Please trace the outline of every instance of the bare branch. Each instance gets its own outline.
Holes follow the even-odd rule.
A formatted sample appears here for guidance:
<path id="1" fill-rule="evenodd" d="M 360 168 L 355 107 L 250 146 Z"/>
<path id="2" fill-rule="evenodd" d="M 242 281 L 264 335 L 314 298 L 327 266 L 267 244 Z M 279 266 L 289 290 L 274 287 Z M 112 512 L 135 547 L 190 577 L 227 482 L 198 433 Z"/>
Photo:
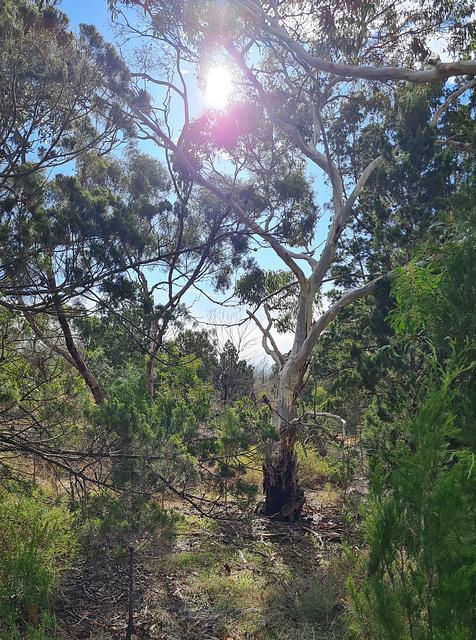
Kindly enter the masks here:
<path id="1" fill-rule="evenodd" d="M 292 424 L 302 424 L 303 420 L 307 418 L 311 417 L 315 419 L 318 417 L 324 417 L 332 419 L 337 421 L 340 423 L 342 432 L 342 438 L 341 442 L 344 443 L 346 437 L 347 423 L 341 416 L 327 412 L 322 412 L 306 411 L 300 416 L 292 420 Z"/>
<path id="2" fill-rule="evenodd" d="M 450 94 L 440 107 L 436 110 L 429 124 L 435 128 L 440 117 L 452 102 L 460 96 L 469 89 L 476 85 L 476 78 L 475 78 Z"/>
<path id="3" fill-rule="evenodd" d="M 312 55 L 300 44 L 290 37 L 278 17 L 269 16 L 254 0 L 234 0 L 236 4 L 253 17 L 267 33 L 277 38 L 291 51 L 296 54 L 309 67 L 313 69 L 342 77 L 378 81 L 393 81 L 402 80 L 414 84 L 426 84 L 436 82 L 442 82 L 451 77 L 472 75 L 476 75 L 476 60 L 461 60 L 454 62 L 439 62 L 432 68 L 421 70 L 406 68 L 363 66 L 337 63 Z"/>
<path id="4" fill-rule="evenodd" d="M 254 321 L 262 333 L 262 346 L 266 353 L 273 358 L 273 359 L 279 366 L 283 366 L 285 362 L 284 358 L 278 348 L 270 332 L 272 321 L 266 303 L 264 306 L 268 321 L 268 327 L 264 327 L 254 313 L 248 310 L 247 313 Z M 268 346 L 268 339 L 272 347 L 272 349 Z"/>
<path id="5" fill-rule="evenodd" d="M 463 151 L 469 151 L 471 148 L 471 143 L 456 141 L 451 138 L 444 140 L 436 140 L 434 145 L 441 147 L 446 146 Z"/>

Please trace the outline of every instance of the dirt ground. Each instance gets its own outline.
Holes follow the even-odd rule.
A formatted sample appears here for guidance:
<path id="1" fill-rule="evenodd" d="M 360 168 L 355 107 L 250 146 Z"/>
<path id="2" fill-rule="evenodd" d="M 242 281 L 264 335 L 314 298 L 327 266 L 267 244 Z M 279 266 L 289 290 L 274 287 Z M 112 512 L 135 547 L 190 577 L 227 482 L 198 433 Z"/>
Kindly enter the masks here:
<path id="1" fill-rule="evenodd" d="M 184 520 L 173 539 L 166 542 L 147 537 L 130 542 L 134 548 L 133 577 L 133 639 L 159 640 L 240 640 L 248 637 L 257 640 L 324 638 L 342 638 L 342 618 L 345 608 L 345 573 L 342 543 L 349 540 L 355 528 L 355 511 L 350 511 L 334 492 L 308 492 L 305 518 L 293 524 L 258 516 L 245 520 L 204 519 L 184 510 Z M 55 610 L 60 640 L 113 639 L 125 638 L 128 621 L 130 581 L 129 552 L 109 540 L 102 546 L 91 548 L 67 578 Z"/>

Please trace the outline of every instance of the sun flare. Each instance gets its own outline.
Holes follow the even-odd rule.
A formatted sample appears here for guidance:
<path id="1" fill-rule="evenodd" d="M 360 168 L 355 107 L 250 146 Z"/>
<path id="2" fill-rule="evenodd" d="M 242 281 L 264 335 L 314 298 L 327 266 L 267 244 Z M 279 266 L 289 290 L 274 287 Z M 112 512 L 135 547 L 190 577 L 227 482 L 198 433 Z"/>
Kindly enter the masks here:
<path id="1" fill-rule="evenodd" d="M 205 98 L 209 104 L 215 107 L 224 107 L 228 102 L 233 86 L 231 73 L 225 66 L 216 66 L 211 69 L 208 74 L 205 94 Z"/>

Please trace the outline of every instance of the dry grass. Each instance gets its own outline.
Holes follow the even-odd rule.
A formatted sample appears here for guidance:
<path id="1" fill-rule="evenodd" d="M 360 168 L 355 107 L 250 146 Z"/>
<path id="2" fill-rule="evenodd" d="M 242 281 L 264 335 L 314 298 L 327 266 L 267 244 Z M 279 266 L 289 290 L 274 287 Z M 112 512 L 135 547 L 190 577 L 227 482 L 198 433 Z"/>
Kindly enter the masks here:
<path id="1" fill-rule="evenodd" d="M 344 573 L 333 569 L 339 554 L 339 545 L 329 544 L 325 548 L 317 538 L 298 528 L 295 530 L 257 518 L 252 537 L 243 540 L 241 530 L 233 531 L 233 525 L 229 524 L 225 527 L 216 522 L 211 529 L 208 520 L 201 531 L 196 520 L 188 532 L 185 526 L 172 548 L 155 559 L 154 571 L 165 579 L 168 585 L 166 590 L 171 597 L 167 604 L 161 598 L 156 602 L 158 617 L 164 618 L 164 603 L 170 625 L 171 608 L 176 610 L 174 629 L 183 638 L 216 638 L 266 640 L 287 640 L 319 638 L 343 638 L 342 615 L 344 594 Z"/>
<path id="2" fill-rule="evenodd" d="M 137 551 L 135 562 L 135 623 L 137 637 L 150 640 L 333 640 L 344 638 L 345 580 L 348 572 L 341 557 L 341 543 L 327 536 L 329 523 L 319 531 L 318 519 L 325 520 L 324 513 L 337 513 L 339 495 L 330 486 L 322 492 L 314 492 L 309 497 L 310 510 L 315 512 L 314 521 L 310 514 L 304 522 L 292 525 L 255 516 L 251 528 L 244 522 L 204 519 L 190 513 L 178 523 L 176 537 L 170 542 L 157 546 L 153 542 Z M 92 558 L 76 577 L 79 587 L 84 583 L 85 592 L 103 594 L 97 601 L 93 612 L 91 600 L 83 596 L 78 586 L 67 593 L 76 593 L 74 619 L 59 619 L 63 639 L 76 640 L 94 637 L 103 640 L 123 638 L 127 621 L 127 558 L 106 550 L 100 560 Z M 71 610 L 71 597 L 64 607 Z M 102 597 L 106 605 L 101 608 Z"/>

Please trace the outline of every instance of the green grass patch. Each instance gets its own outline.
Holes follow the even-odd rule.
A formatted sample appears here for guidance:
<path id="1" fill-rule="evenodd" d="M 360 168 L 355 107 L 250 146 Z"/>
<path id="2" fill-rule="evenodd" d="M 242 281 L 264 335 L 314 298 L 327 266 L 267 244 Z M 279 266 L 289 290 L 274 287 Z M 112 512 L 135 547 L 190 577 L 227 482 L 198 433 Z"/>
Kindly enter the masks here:
<path id="1" fill-rule="evenodd" d="M 331 472 L 327 461 L 311 446 L 307 446 L 305 453 L 301 446 L 297 446 L 297 452 L 299 467 L 299 481 L 302 488 L 314 490 L 318 489 L 326 484 L 330 479 Z"/>
<path id="2" fill-rule="evenodd" d="M 199 519 L 184 525 L 174 547 L 157 560 L 160 573 L 165 574 L 200 621 L 205 618 L 214 620 L 217 629 L 225 629 L 224 637 L 260 640 L 304 640 L 318 638 L 333 640 L 344 638 L 346 633 L 342 621 L 344 582 L 347 574 L 322 558 L 322 547 L 313 536 L 295 534 L 292 541 L 279 535 L 282 530 L 278 527 L 276 538 L 268 537 L 264 540 L 226 536 L 218 524 L 212 527 L 207 523 L 202 529 Z"/>
<path id="3" fill-rule="evenodd" d="M 195 552 L 182 552 L 178 553 L 175 557 L 175 561 L 180 567 L 185 569 L 189 567 L 209 567 L 213 565 L 216 561 L 216 555 L 209 551 L 204 552 L 199 551 Z"/>

